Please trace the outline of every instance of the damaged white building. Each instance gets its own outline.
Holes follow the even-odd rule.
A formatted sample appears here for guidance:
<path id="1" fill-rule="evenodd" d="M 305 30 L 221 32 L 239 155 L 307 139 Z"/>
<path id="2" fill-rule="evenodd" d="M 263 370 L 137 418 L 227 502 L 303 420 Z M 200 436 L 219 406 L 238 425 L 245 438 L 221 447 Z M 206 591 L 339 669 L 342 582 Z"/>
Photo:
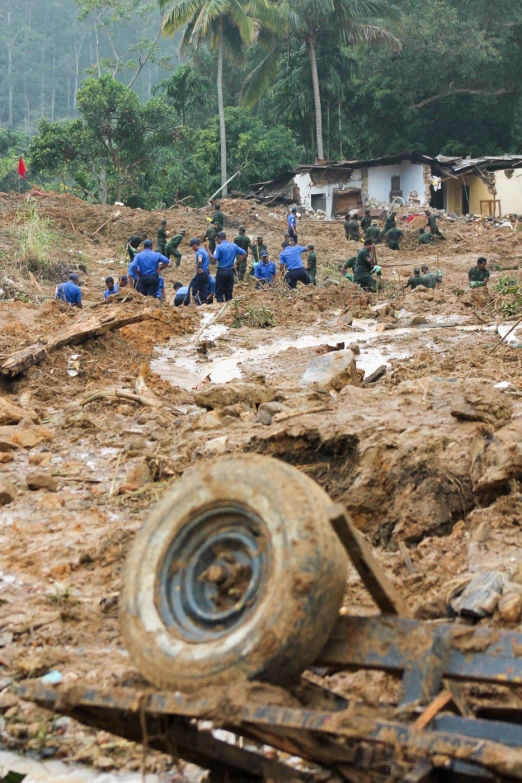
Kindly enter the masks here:
<path id="1" fill-rule="evenodd" d="M 510 214 L 522 214 L 522 156 L 506 156 L 471 158 L 432 157 L 407 151 L 401 153 L 363 161 L 350 161 L 314 164 L 303 164 L 271 181 L 256 183 L 251 186 L 254 195 L 266 204 L 276 203 L 297 204 L 302 208 L 323 212 L 327 217 L 338 218 L 352 210 L 372 209 L 377 211 L 389 208 L 392 203 L 405 205 L 412 209 L 435 208 L 458 214 L 476 214 L 494 217 Z"/>

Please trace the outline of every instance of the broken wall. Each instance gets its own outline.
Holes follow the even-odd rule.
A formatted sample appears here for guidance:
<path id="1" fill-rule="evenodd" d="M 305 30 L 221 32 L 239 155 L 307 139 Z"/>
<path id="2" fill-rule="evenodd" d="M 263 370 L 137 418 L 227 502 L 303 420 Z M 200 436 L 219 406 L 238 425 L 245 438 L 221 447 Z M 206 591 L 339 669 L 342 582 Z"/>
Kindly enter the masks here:
<path id="1" fill-rule="evenodd" d="M 466 175 L 458 177 L 458 179 L 449 179 L 446 184 L 447 211 L 459 214 L 465 214 L 469 211 L 470 214 L 481 215 L 480 200 L 491 200 L 495 197 L 489 192 L 487 184 L 477 175 Z M 470 186 L 469 205 L 469 210 L 463 210 L 463 185 Z"/>
<path id="2" fill-rule="evenodd" d="M 312 199 L 313 196 L 320 196 L 324 194 L 325 198 L 325 212 L 328 217 L 332 217 L 334 191 L 341 190 L 362 189 L 362 176 L 361 171 L 353 171 L 350 176 L 340 179 L 339 172 L 311 170 L 313 171 L 295 175 L 294 182 L 299 187 L 300 197 L 300 203 L 302 207 L 310 209 L 315 208 L 315 199 Z"/>
<path id="3" fill-rule="evenodd" d="M 368 181 L 368 197 L 380 203 L 389 203 L 392 181 L 392 177 L 399 176 L 401 189 L 406 203 L 409 199 L 410 193 L 416 193 L 422 205 L 429 203 L 429 185 L 427 193 L 426 186 L 425 168 L 429 167 L 406 160 L 398 164 L 383 166 L 368 167 L 367 171 Z"/>
<path id="4" fill-rule="evenodd" d="M 501 215 L 514 214 L 522 214 L 522 170 L 518 169 L 508 169 L 510 170 L 496 172 L 495 175 L 497 194 L 496 198 L 501 202 Z"/>

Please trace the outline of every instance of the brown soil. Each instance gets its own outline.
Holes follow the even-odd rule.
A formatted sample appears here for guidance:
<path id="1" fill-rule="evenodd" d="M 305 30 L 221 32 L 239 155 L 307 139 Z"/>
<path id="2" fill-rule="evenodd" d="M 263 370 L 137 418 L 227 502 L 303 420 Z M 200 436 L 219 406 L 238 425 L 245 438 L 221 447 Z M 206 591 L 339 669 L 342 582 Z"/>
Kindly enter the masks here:
<path id="1" fill-rule="evenodd" d="M 456 577 L 496 567 L 514 581 L 521 581 L 522 464 L 516 448 L 522 417 L 522 353 L 509 345 L 490 352 L 498 338 L 494 330 L 499 304 L 493 291 L 469 292 L 466 272 L 480 254 L 493 263 L 515 266 L 522 255 L 522 234 L 460 223 L 441 224 L 448 241 L 431 248 L 416 248 L 415 229 L 408 229 L 403 251 L 377 248 L 386 288 L 380 296 L 368 296 L 340 277 L 337 266 L 358 248 L 345 240 L 342 224 L 310 220 L 301 224 L 301 240 L 316 242 L 320 287 L 289 293 L 281 284 L 268 292 L 255 291 L 250 284 L 238 285 L 239 308 L 269 307 L 278 325 L 269 329 L 230 328 L 201 355 L 192 340 L 200 322 L 201 310 L 170 307 L 173 280 L 190 281 L 193 257 L 185 244 L 182 267 L 165 271 L 167 301 L 156 308 L 153 318 L 73 347 L 62 348 L 12 381 L 2 380 L 0 393 L 40 418 L 0 427 L 1 443 L 26 430 L 45 427 L 52 435 L 33 447 L 0 452 L 4 478 L 18 487 L 15 499 L 0 509 L 0 708 L 7 720 L 3 739 L 14 748 L 57 748 L 57 756 L 94 763 L 100 757 L 112 759 L 114 767 L 140 768 L 141 750 L 73 723 L 59 731 L 47 713 L 16 700 L 11 684 L 58 668 L 66 679 L 101 686 L 140 682 L 121 643 L 116 613 L 121 569 L 130 542 L 158 497 L 194 463 L 223 453 L 254 451 L 290 462 L 315 479 L 334 499 L 345 503 L 408 607 L 422 620 L 446 617 L 446 597 Z M 63 248 L 80 250 L 88 272 L 81 274 L 86 302 L 100 302 L 106 275 L 127 271 L 123 240 L 144 229 L 153 238 L 160 219 L 167 218 L 171 232 L 185 225 L 188 237 L 204 234 L 208 212 L 184 208 L 155 214 L 121 207 L 91 206 L 69 195 L 38 198 L 39 209 L 63 232 Z M 132 402 L 100 399 L 82 408 L 78 403 L 87 393 L 104 388 L 132 389 L 144 365 L 157 358 L 154 347 L 168 343 L 174 358 L 188 357 L 203 378 L 216 360 L 244 352 L 239 368 L 246 383 L 231 394 L 229 404 L 196 404 L 197 391 L 149 373 L 145 382 L 164 405 L 156 410 Z M 249 357 L 249 351 L 283 340 L 341 334 L 346 345 L 358 345 L 363 360 L 369 346 L 377 346 L 391 367 L 374 387 L 347 386 L 339 393 L 301 387 L 298 382 L 309 361 L 325 350 L 316 345 Z M 52 300 L 53 286 L 19 279 L 30 292 L 27 303 L 9 300 L 0 304 L 1 357 L 48 337 L 83 316 Z M 224 204 L 230 234 L 244 221 L 252 238 L 262 232 L 275 257 L 282 239 L 285 211 L 232 200 Z M 327 683 L 343 694 L 370 703 L 396 704 L 399 686 L 390 676 L 359 674 L 333 676 Z M 400 287 L 415 265 L 424 262 L 444 272 L 444 284 L 429 301 Z M 347 585 L 346 606 L 352 614 L 374 613 L 375 607 L 353 572 Z M 23 200 L 15 194 L 1 194 L 0 244 Z M 25 474 L 37 469 L 58 479 L 58 491 L 28 490 Z M 415 316 L 479 329 L 405 329 Z M 378 340 L 370 343 L 357 328 L 357 318 L 377 328 Z M 411 576 L 397 547 L 400 539 L 406 543 L 416 572 Z M 49 733 L 21 735 L 19 726 L 43 722 Z M 149 769 L 168 769 L 170 760 L 150 754 Z M 70 355 L 80 354 L 78 376 L 67 373 Z M 231 328 L 238 313 L 231 306 L 219 321 Z M 511 628 L 496 613 L 480 624 Z M 493 388 L 501 380 L 513 384 L 506 391 Z M 488 695 L 475 688 L 472 704 Z M 280 404 L 263 418 L 262 406 Z M 518 694 L 510 694 L 509 703 L 521 707 Z M 91 752 L 81 751 L 89 737 Z"/>

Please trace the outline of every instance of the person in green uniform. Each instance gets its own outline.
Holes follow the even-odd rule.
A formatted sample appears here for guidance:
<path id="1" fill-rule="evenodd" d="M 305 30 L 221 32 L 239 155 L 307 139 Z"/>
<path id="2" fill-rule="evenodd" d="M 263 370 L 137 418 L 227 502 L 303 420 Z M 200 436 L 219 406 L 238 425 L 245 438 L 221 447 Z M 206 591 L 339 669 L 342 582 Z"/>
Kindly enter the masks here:
<path id="1" fill-rule="evenodd" d="M 170 259 L 171 256 L 174 256 L 175 260 L 175 266 L 180 267 L 182 257 L 182 253 L 180 252 L 179 247 L 185 236 L 186 230 L 185 228 L 181 228 L 179 233 L 170 239 L 165 248 L 165 253 L 166 257 Z"/>
<path id="2" fill-rule="evenodd" d="M 251 246 L 252 258 L 252 265 L 249 273 L 250 277 L 254 275 L 255 265 L 260 262 L 261 256 L 261 251 L 267 251 L 268 249 L 264 243 L 264 239 L 262 235 L 256 237 L 255 243 Z M 284 247 L 289 246 L 284 243 L 283 242 Z M 289 243 L 289 239 L 284 241 Z"/>
<path id="3" fill-rule="evenodd" d="M 490 272 L 486 267 L 487 263 L 487 259 L 483 257 L 478 259 L 476 266 L 471 267 L 468 274 L 470 288 L 483 287 L 487 286 L 490 278 Z"/>
<path id="4" fill-rule="evenodd" d="M 372 222 L 370 213 L 369 209 L 365 210 L 365 214 L 361 220 L 360 225 L 361 228 L 363 232 L 367 232 L 365 231 L 371 226 Z"/>
<path id="5" fill-rule="evenodd" d="M 307 265 L 306 270 L 313 284 L 313 285 L 317 285 L 316 279 L 317 269 L 317 261 L 314 244 L 307 244 L 308 253 L 307 260 Z"/>
<path id="6" fill-rule="evenodd" d="M 345 216 L 344 222 L 343 224 L 345 233 L 345 237 L 348 242 L 350 239 L 350 233 L 351 217 L 349 213 L 348 212 Z"/>
<path id="7" fill-rule="evenodd" d="M 290 234 L 287 232 L 285 232 L 284 235 L 284 239 L 282 244 L 284 248 L 288 247 L 290 243 Z"/>
<path id="8" fill-rule="evenodd" d="M 400 250 L 400 242 L 404 235 L 402 231 L 396 227 L 390 229 L 386 232 L 385 237 L 387 241 L 388 248 L 392 250 Z"/>
<path id="9" fill-rule="evenodd" d="M 349 223 L 349 236 L 350 240 L 360 242 L 360 228 L 358 218 L 357 216 L 353 216 Z"/>
<path id="10" fill-rule="evenodd" d="M 238 280 L 243 281 L 246 275 L 248 251 L 252 246 L 251 239 L 246 234 L 246 229 L 244 226 L 240 226 L 238 235 L 234 238 L 234 243 L 247 252 L 247 255 L 241 256 L 237 266 L 237 270 Z"/>
<path id="11" fill-rule="evenodd" d="M 392 212 L 387 218 L 384 225 L 383 232 L 383 236 L 385 236 L 392 228 L 396 228 L 396 212 Z"/>
<path id="12" fill-rule="evenodd" d="M 414 268 L 414 275 L 408 279 L 407 283 L 402 287 L 405 289 L 409 287 L 413 290 L 419 286 L 424 284 L 423 279 L 420 274 L 420 268 Z"/>
<path id="13" fill-rule="evenodd" d="M 437 236 L 444 240 L 446 239 L 442 234 L 438 228 L 435 215 L 431 214 L 427 209 L 425 213 L 427 223 L 427 227 L 433 236 Z"/>
<path id="14" fill-rule="evenodd" d="M 380 285 L 372 276 L 372 272 L 376 272 L 379 277 L 381 272 L 380 267 L 373 264 L 372 254 L 371 250 L 373 243 L 371 239 L 367 239 L 364 244 L 364 247 L 357 253 L 354 272 L 354 282 L 358 284 L 364 291 L 375 292 Z"/>
<path id="15" fill-rule="evenodd" d="M 371 225 L 366 231 L 365 240 L 371 240 L 373 244 L 379 244 L 381 241 L 381 232 L 379 228 L 376 220 L 373 220 Z"/>
<path id="16" fill-rule="evenodd" d="M 353 282 L 354 281 L 353 272 L 356 262 L 357 256 L 352 256 L 340 267 L 340 271 L 344 274 L 345 277 Z M 352 269 L 352 273 L 348 273 L 348 269 Z"/>
<path id="17" fill-rule="evenodd" d="M 219 231 L 219 226 L 216 222 L 211 222 L 208 226 L 207 230 L 203 238 L 203 240 L 207 242 L 208 246 L 208 250 L 213 254 L 216 248 L 216 238 Z"/>
<path id="18" fill-rule="evenodd" d="M 419 236 L 418 245 L 433 245 L 434 241 L 433 234 L 425 230 L 425 228 L 419 228 Z"/>
<path id="19" fill-rule="evenodd" d="M 138 249 L 139 245 L 147 239 L 147 235 L 148 234 L 144 233 L 140 235 L 133 235 L 127 240 L 125 244 L 125 248 L 129 255 L 130 261 L 133 261 Z"/>
<path id="20" fill-rule="evenodd" d="M 168 238 L 167 224 L 167 220 L 162 220 L 160 225 L 157 231 L 157 244 L 156 251 L 165 256 L 165 250 Z"/>
<path id="21" fill-rule="evenodd" d="M 220 204 L 216 202 L 215 207 L 215 211 L 212 217 L 212 223 L 216 224 L 217 222 L 218 228 L 218 232 L 223 230 L 224 228 L 225 217 L 223 213 L 220 208 Z"/>
<path id="22" fill-rule="evenodd" d="M 423 282 L 424 286 L 431 289 L 435 289 L 442 281 L 442 272 L 438 269 L 436 273 L 429 271 L 429 267 L 426 265 L 421 266 L 421 275 Z"/>

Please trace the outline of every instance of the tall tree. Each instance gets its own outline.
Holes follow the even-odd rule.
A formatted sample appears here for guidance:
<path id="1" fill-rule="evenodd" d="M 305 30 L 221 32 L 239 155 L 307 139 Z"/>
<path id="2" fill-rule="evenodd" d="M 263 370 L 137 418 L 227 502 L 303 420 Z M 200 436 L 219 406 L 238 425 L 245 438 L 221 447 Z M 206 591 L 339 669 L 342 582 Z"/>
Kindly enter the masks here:
<path id="1" fill-rule="evenodd" d="M 313 89 L 317 153 L 318 160 L 324 160 L 323 117 L 321 91 L 317 62 L 317 46 L 325 38 L 342 45 L 365 44 L 387 41 L 399 48 L 399 41 L 385 26 L 385 22 L 397 20 L 400 15 L 398 9 L 386 0 L 300 0 L 299 4 L 292 0 L 281 0 L 278 9 L 281 22 L 277 33 L 265 37 L 264 44 L 273 44 L 266 57 L 246 79 L 244 94 L 247 104 L 253 104 L 259 99 L 277 73 L 282 52 L 289 35 L 306 43 L 310 63 Z"/>
<path id="2" fill-rule="evenodd" d="M 153 94 L 162 94 L 166 97 L 167 101 L 179 114 L 181 118 L 183 127 L 186 123 L 186 117 L 187 111 L 193 107 L 197 102 L 203 101 L 208 87 L 208 80 L 205 78 L 189 64 L 185 64 L 167 78 L 156 85 L 153 90 Z"/>
<path id="3" fill-rule="evenodd" d="M 242 59 L 245 47 L 254 41 L 260 20 L 267 24 L 272 19 L 275 26 L 276 20 L 275 13 L 271 15 L 270 9 L 265 0 L 173 0 L 158 0 L 163 16 L 163 29 L 166 35 L 173 35 L 186 25 L 180 48 L 180 53 L 187 52 L 191 47 L 195 52 L 203 42 L 208 42 L 213 49 L 217 50 L 217 88 L 221 159 L 221 182 L 223 195 L 227 194 L 227 155 L 226 132 L 223 93 L 223 64 L 225 53 L 232 62 Z"/>

